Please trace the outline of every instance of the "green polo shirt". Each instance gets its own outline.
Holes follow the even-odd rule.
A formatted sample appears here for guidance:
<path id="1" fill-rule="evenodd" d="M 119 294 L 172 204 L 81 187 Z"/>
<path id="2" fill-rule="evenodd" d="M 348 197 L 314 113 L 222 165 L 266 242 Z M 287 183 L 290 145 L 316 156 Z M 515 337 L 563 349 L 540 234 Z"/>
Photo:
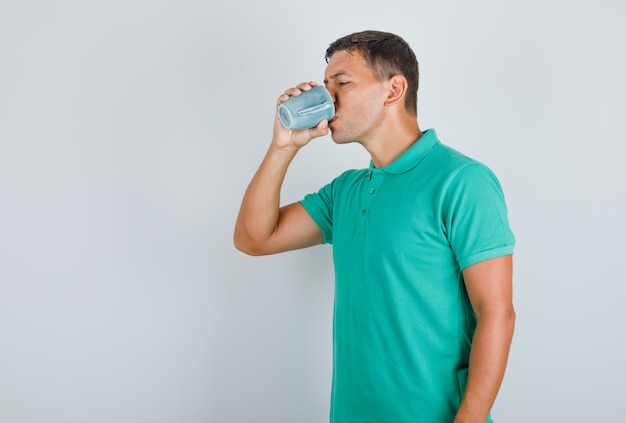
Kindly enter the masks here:
<path id="1" fill-rule="evenodd" d="M 453 421 L 465 388 L 470 349 L 476 322 L 464 285 L 461 270 L 477 262 L 513 253 L 514 237 L 509 226 L 504 196 L 498 180 L 486 166 L 440 143 L 434 130 L 429 130 L 400 157 L 386 167 L 347 171 L 316 193 L 307 195 L 301 202 L 323 233 L 325 243 L 332 243 L 336 278 L 333 332 L 333 373 L 331 407 L 331 423 L 404 423 L 449 423 Z"/>

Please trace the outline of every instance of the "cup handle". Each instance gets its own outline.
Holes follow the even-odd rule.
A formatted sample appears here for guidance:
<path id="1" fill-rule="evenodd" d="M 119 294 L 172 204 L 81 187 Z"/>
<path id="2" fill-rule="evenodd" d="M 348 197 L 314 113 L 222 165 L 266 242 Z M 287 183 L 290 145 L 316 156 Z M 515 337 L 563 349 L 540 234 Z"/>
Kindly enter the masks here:
<path id="1" fill-rule="evenodd" d="M 331 103 L 327 102 L 308 108 L 300 110 L 297 113 L 298 116 L 303 116 L 320 112 L 321 111 L 334 107 L 335 106 Z"/>

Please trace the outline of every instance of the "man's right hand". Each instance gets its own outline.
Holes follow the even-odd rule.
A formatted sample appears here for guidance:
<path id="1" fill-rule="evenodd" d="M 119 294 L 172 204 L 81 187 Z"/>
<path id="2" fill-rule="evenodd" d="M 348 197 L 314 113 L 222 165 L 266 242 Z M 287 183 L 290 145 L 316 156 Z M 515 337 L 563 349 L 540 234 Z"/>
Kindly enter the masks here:
<path id="1" fill-rule="evenodd" d="M 293 148 L 297 150 L 307 144 L 313 139 L 327 135 L 329 131 L 328 126 L 328 121 L 323 119 L 316 127 L 302 130 L 291 130 L 284 127 L 279 117 L 278 110 L 279 105 L 286 101 L 291 97 L 300 95 L 303 91 L 307 91 L 318 85 L 315 81 L 301 83 L 296 86 L 285 91 L 278 99 L 276 106 L 276 115 L 274 125 L 274 130 L 273 143 L 275 147 L 282 149 L 288 149 Z"/>

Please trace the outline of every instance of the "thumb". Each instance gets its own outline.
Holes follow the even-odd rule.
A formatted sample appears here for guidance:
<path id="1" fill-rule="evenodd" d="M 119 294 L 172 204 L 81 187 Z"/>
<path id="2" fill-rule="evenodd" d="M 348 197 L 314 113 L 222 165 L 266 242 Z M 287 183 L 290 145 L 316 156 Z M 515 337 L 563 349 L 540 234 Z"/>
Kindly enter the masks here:
<path id="1" fill-rule="evenodd" d="M 329 131 L 328 126 L 328 120 L 324 119 L 315 127 L 314 128 L 310 128 L 310 134 L 311 138 L 315 138 L 327 135 Z"/>

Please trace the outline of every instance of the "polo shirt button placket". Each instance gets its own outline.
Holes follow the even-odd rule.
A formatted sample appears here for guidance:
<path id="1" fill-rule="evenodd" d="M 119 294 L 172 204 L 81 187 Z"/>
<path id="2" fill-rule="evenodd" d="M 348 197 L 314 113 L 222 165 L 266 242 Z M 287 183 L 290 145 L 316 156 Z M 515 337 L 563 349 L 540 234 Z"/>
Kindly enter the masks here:
<path id="1" fill-rule="evenodd" d="M 362 206 L 361 211 L 362 221 L 361 219 L 362 230 L 364 231 L 371 217 L 371 208 L 375 197 L 374 196 L 377 192 L 377 188 L 381 185 L 383 175 L 375 170 L 371 170 L 365 175 L 363 189 L 361 196 Z"/>
<path id="2" fill-rule="evenodd" d="M 373 188 L 373 187 L 368 190 L 368 193 L 370 196 L 376 193 L 376 188 Z M 367 208 L 364 208 L 361 213 L 364 217 L 367 213 Z M 367 202 L 371 204 L 371 197 L 370 200 Z"/>
<path id="3" fill-rule="evenodd" d="M 373 184 L 373 178 L 371 177 L 367 179 L 369 179 L 369 187 L 366 187 L 365 191 L 365 195 L 363 198 L 364 206 L 360 213 L 364 216 L 368 215 L 369 210 L 374 199 L 374 195 L 377 191 L 376 187 L 372 186 Z"/>

